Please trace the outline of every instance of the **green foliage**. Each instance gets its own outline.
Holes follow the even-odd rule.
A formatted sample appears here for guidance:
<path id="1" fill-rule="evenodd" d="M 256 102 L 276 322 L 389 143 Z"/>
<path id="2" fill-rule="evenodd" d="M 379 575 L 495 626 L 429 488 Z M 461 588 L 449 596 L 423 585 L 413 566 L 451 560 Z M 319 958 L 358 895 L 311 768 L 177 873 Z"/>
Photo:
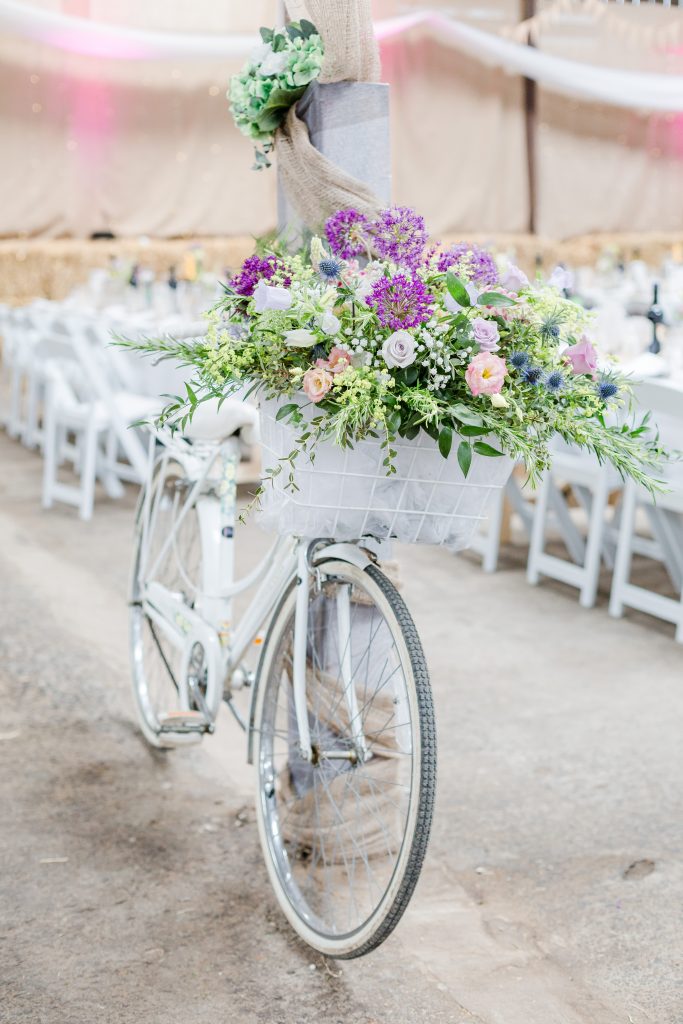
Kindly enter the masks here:
<path id="1" fill-rule="evenodd" d="M 394 332 L 365 301 L 369 283 L 397 274 L 393 264 L 376 260 L 363 267 L 342 262 L 341 280 L 324 281 L 308 251 L 289 255 L 272 239 L 259 245 L 258 257 L 276 257 L 266 282 L 271 288 L 288 290 L 288 308 L 257 309 L 255 299 L 228 285 L 213 310 L 208 313 L 205 340 L 149 339 L 117 342 L 161 359 L 173 359 L 189 369 L 185 395 L 170 398 L 158 421 L 173 430 L 184 430 L 199 405 L 211 397 L 222 400 L 240 388 L 280 401 L 277 419 L 291 426 L 296 446 L 276 470 L 287 474 L 287 486 L 296 489 L 296 453 L 306 452 L 313 460 L 317 446 L 324 438 L 351 450 L 360 439 L 377 439 L 388 476 L 394 474 L 399 440 L 413 440 L 423 433 L 434 440 L 443 459 L 456 459 L 465 476 L 476 459 L 506 456 L 525 462 L 532 483 L 549 464 L 549 444 L 556 434 L 654 491 L 660 486 L 657 475 L 665 455 L 647 416 L 633 422 L 628 381 L 615 370 L 608 378 L 619 388 L 614 398 L 603 400 L 591 373 L 573 373 L 564 351 L 590 329 L 591 315 L 540 282 L 526 286 L 518 297 L 492 289 L 471 300 L 466 281 L 451 272 L 439 272 L 437 256 L 428 260 L 416 271 L 433 307 L 423 322 L 404 331 L 415 348 L 404 366 L 397 366 L 383 354 Z M 472 321 L 483 319 L 496 326 L 498 350 L 493 355 L 477 346 Z M 482 378 L 481 390 L 471 387 L 470 369 L 487 364 L 499 369 L 495 387 Z M 308 401 L 306 388 L 312 373 L 324 381 L 323 393 Z M 288 42 L 298 44 L 316 37 L 303 21 Z M 319 261 L 327 250 L 319 239 L 312 239 L 311 248 Z M 523 367 L 531 365 L 540 371 L 535 383 L 528 382 Z M 545 384 L 551 374 L 559 375 L 561 386 L 555 390 Z M 346 354 L 342 364 L 328 362 L 334 350 Z M 462 308 L 455 314 L 445 305 L 449 295 Z M 525 361 L 516 368 L 512 354 L 522 353 Z"/>

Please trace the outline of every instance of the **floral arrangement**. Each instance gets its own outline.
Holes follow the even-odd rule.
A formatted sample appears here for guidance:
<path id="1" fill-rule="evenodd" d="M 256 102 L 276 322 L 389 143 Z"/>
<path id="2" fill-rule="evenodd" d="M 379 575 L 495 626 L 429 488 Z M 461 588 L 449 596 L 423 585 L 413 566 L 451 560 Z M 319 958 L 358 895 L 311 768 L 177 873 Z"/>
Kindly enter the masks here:
<path id="1" fill-rule="evenodd" d="M 254 49 L 242 70 L 231 78 L 228 95 L 234 120 L 241 132 L 256 141 L 254 170 L 270 166 L 268 155 L 272 149 L 274 133 L 284 119 L 289 109 L 303 94 L 308 85 L 319 76 L 324 54 L 322 39 L 313 24 L 305 19 L 290 24 L 283 30 L 260 28 L 262 43 Z"/>
<path id="2" fill-rule="evenodd" d="M 475 245 L 461 244 L 445 250 L 429 245 L 423 219 L 409 208 L 391 207 L 370 218 L 355 210 L 340 210 L 326 222 L 324 239 L 314 237 L 308 251 L 292 255 L 273 247 L 248 258 L 208 317 L 207 337 L 198 342 L 151 340 L 140 347 L 196 368 L 196 375 L 185 396 L 168 405 L 161 420 L 181 429 L 199 402 L 246 385 L 280 401 L 277 417 L 289 421 L 297 431 L 297 448 L 314 456 L 317 442 L 330 437 L 343 448 L 370 435 L 385 451 L 384 466 L 392 474 L 395 438 L 414 438 L 422 430 L 435 440 L 444 459 L 454 454 L 466 476 L 474 455 L 495 458 L 503 453 L 525 462 L 532 480 L 550 463 L 549 442 L 556 433 L 649 487 L 658 486 L 652 475 L 663 455 L 646 422 L 629 422 L 630 389 L 627 380 L 613 368 L 602 366 L 590 334 L 591 314 L 565 296 L 567 274 L 559 267 L 547 283 L 531 282 L 516 265 L 499 266 L 491 254 Z"/>

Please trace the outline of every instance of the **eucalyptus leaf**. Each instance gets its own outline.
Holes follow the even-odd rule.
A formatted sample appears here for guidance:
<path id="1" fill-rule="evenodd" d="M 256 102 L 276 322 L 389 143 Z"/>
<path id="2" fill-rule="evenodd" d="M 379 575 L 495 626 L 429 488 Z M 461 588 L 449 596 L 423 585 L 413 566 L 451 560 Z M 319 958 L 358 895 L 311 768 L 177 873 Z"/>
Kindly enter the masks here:
<path id="1" fill-rule="evenodd" d="M 291 106 L 301 98 L 306 90 L 306 86 L 301 86 L 295 89 L 275 88 L 270 94 L 267 101 L 260 112 L 257 121 L 259 130 L 264 133 L 273 132 L 279 127 Z"/>
<path id="2" fill-rule="evenodd" d="M 446 425 L 439 430 L 438 443 L 439 450 L 443 458 L 447 459 L 451 450 L 453 438 L 453 432 L 451 427 Z"/>
<path id="3" fill-rule="evenodd" d="M 490 445 L 481 441 L 475 441 L 473 447 L 475 452 L 483 456 L 492 457 L 499 457 L 503 456 L 503 453 L 494 448 Z"/>
<path id="4" fill-rule="evenodd" d="M 483 426 L 483 422 L 480 416 L 464 404 L 458 403 L 449 408 L 449 412 L 462 423 L 472 426 Z"/>
<path id="5" fill-rule="evenodd" d="M 477 426 L 466 424 L 462 424 L 458 429 L 459 434 L 466 437 L 475 437 L 489 433 L 489 428 L 485 426 Z"/>
<path id="6" fill-rule="evenodd" d="M 387 428 L 390 433 L 393 434 L 397 433 L 401 423 L 401 411 L 394 409 L 387 415 L 386 420 Z"/>
<path id="7" fill-rule="evenodd" d="M 298 410 L 298 406 L 294 403 L 289 403 L 279 408 L 276 414 L 276 420 L 280 421 L 292 415 L 292 413 Z"/>
<path id="8" fill-rule="evenodd" d="M 507 306 L 511 306 L 515 304 L 516 301 L 500 293 L 490 291 L 492 292 L 485 292 L 478 297 L 478 304 L 482 305 L 502 307 Z"/>
<path id="9" fill-rule="evenodd" d="M 457 450 L 457 457 L 459 465 L 464 477 L 468 475 L 472 460 L 472 448 L 468 441 L 461 441 Z"/>
<path id="10" fill-rule="evenodd" d="M 464 282 L 451 271 L 449 270 L 446 275 L 446 284 L 449 292 L 452 297 L 460 306 L 467 307 L 471 306 L 471 301 Z"/>

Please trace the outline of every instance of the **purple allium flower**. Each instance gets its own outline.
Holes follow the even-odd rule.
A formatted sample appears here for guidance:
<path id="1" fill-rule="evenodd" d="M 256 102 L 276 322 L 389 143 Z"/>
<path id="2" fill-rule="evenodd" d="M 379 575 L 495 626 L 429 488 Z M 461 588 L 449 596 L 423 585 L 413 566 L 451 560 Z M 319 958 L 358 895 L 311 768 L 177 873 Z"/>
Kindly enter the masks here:
<path id="1" fill-rule="evenodd" d="M 367 253 L 367 231 L 369 224 L 368 218 L 356 209 L 338 210 L 325 223 L 325 233 L 333 253 L 344 259 L 349 259 Z"/>
<path id="2" fill-rule="evenodd" d="M 381 324 L 396 330 L 403 328 L 414 327 L 430 319 L 433 309 L 430 293 L 420 279 L 404 273 L 399 273 L 390 278 L 384 277 L 375 283 L 365 301 L 370 306 L 374 308 Z"/>
<path id="3" fill-rule="evenodd" d="M 373 245 L 379 256 L 414 270 L 422 260 L 425 246 L 428 239 L 424 218 L 408 207 L 393 206 L 382 210 L 370 228 Z"/>
<path id="4" fill-rule="evenodd" d="M 240 271 L 231 279 L 230 284 L 234 291 L 241 296 L 252 297 L 259 280 L 271 280 L 276 273 L 284 269 L 283 264 L 273 254 L 261 259 L 256 253 L 245 260 Z M 291 278 L 285 276 L 282 283 L 287 287 L 291 282 Z"/>
<path id="5" fill-rule="evenodd" d="M 450 270 L 459 277 L 467 281 L 473 281 L 484 287 L 492 287 L 498 280 L 498 273 L 493 256 L 486 250 L 476 245 L 467 243 L 459 243 L 440 255 L 437 269 L 442 273 Z"/>

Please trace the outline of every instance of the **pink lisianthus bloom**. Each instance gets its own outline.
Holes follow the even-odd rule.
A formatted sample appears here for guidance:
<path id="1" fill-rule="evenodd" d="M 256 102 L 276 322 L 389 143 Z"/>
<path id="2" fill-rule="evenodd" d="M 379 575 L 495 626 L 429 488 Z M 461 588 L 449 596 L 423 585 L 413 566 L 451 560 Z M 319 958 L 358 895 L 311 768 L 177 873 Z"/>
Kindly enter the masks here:
<path id="1" fill-rule="evenodd" d="M 506 360 L 490 352 L 481 352 L 473 357 L 466 371 L 465 378 L 471 392 L 474 396 L 483 395 L 498 395 L 502 389 L 507 369 Z"/>
<path id="2" fill-rule="evenodd" d="M 324 367 L 317 366 L 307 370 L 303 377 L 303 389 L 308 398 L 314 403 L 318 403 L 322 400 L 332 387 L 333 379 L 332 373 Z"/>
<path id="3" fill-rule="evenodd" d="M 563 354 L 564 358 L 571 364 L 571 371 L 573 375 L 588 374 L 593 376 L 597 370 L 598 358 L 596 350 L 586 335 L 583 335 L 579 342 L 567 348 Z"/>
<path id="4" fill-rule="evenodd" d="M 341 346 L 334 346 L 329 353 L 327 361 L 327 367 L 334 375 L 342 372 L 350 365 L 351 359 L 350 352 L 345 348 Z"/>

